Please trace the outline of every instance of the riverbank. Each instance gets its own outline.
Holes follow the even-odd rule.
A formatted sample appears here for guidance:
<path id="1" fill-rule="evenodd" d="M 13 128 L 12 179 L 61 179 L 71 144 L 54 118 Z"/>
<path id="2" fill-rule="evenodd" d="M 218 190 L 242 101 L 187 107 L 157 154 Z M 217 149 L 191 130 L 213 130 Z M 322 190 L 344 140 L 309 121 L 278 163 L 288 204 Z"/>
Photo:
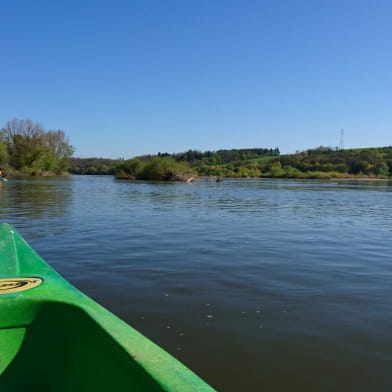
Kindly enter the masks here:
<path id="1" fill-rule="evenodd" d="M 34 171 L 28 172 L 30 171 L 21 171 L 10 169 L 11 170 L 4 169 L 4 173 L 5 172 L 7 177 L 16 177 L 23 176 L 23 177 L 27 176 L 36 177 L 41 177 L 62 176 L 68 176 L 72 174 L 68 172 L 57 173 L 50 171 L 39 171 L 41 172 Z"/>

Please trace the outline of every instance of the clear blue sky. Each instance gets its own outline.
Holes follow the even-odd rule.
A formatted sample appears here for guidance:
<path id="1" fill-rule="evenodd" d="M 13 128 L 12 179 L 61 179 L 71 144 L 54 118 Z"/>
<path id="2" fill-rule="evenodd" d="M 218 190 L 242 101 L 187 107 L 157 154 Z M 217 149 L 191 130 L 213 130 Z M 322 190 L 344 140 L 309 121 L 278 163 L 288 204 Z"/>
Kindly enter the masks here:
<path id="1" fill-rule="evenodd" d="M 268 0 L 216 0 L 38 1 L 1 0 L 0 5 L 0 127 L 13 118 L 30 118 L 48 129 L 63 129 L 76 149 L 75 156 L 121 157 L 128 158 L 142 154 L 185 151 L 189 149 L 214 150 L 224 148 L 279 147 L 283 154 L 323 145 L 335 147 L 339 145 L 340 131 L 343 127 L 345 148 L 392 145 L 392 2 L 388 0 Z"/>

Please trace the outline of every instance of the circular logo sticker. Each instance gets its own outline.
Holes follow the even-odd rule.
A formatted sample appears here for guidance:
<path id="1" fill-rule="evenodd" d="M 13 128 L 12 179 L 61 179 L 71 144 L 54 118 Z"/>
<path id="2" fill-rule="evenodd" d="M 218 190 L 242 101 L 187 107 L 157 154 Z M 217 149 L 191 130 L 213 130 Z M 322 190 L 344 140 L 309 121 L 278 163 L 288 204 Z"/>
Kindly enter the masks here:
<path id="1" fill-rule="evenodd" d="M 37 286 L 41 284 L 43 280 L 39 278 L 12 278 L 8 279 L 0 279 L 0 295 L 3 294 L 13 293 L 28 290 Z"/>

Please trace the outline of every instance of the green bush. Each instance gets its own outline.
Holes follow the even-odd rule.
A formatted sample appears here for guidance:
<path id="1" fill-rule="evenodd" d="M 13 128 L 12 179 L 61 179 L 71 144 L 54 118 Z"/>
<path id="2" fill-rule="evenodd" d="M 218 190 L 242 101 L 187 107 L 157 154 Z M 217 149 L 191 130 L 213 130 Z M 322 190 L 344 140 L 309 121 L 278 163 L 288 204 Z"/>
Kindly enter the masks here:
<path id="1" fill-rule="evenodd" d="M 163 181 L 168 180 L 185 180 L 193 174 L 192 170 L 186 162 L 178 162 L 169 157 L 155 157 L 148 161 L 144 161 L 139 158 L 135 158 L 127 161 L 121 161 L 116 165 L 115 172 L 116 176 L 128 176 L 133 177 L 136 179 Z"/>

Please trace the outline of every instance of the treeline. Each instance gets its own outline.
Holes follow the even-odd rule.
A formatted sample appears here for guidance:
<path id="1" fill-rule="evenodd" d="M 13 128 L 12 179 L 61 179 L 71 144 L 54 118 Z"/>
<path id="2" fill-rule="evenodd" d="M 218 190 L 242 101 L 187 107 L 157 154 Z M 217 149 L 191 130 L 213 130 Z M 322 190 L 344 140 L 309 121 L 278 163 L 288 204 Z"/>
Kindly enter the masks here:
<path id="1" fill-rule="evenodd" d="M 0 165 L 8 171 L 16 171 L 28 174 L 62 174 L 67 172 L 69 163 L 69 158 L 73 153 L 74 149 L 69 143 L 63 130 L 50 130 L 46 131 L 40 124 L 34 122 L 29 119 L 14 119 L 5 123 L 5 127 L 0 130 Z"/>
<path id="2" fill-rule="evenodd" d="M 226 150 L 222 149 L 217 151 L 207 151 L 203 152 L 196 150 L 189 150 L 186 152 L 172 154 L 164 153 L 158 153 L 157 157 L 170 157 L 177 161 L 182 161 L 199 164 L 203 163 L 209 165 L 216 165 L 228 163 L 230 162 L 241 161 L 256 159 L 266 156 L 279 156 L 280 154 L 279 148 L 272 149 L 260 148 L 252 148 L 250 149 L 234 149 Z"/>
<path id="3" fill-rule="evenodd" d="M 115 174 L 115 168 L 118 162 L 121 162 L 121 160 L 117 160 L 104 158 L 75 158 L 71 157 L 69 161 L 69 169 L 68 169 L 71 174 L 96 175 Z"/>
<path id="4" fill-rule="evenodd" d="M 312 178 L 359 177 L 392 178 L 392 147 L 353 149 L 341 150 L 322 146 L 290 155 L 280 155 L 279 149 L 257 148 L 210 151 L 189 150 L 185 152 L 168 154 L 160 152 L 156 155 L 146 155 L 126 160 L 122 159 L 90 158 L 72 158 L 74 150 L 62 130 L 46 130 L 39 124 L 27 119 L 14 119 L 7 122 L 0 132 L 0 166 L 7 171 L 31 174 L 62 174 L 68 172 L 74 174 L 109 174 L 124 178 L 155 180 L 189 180 L 199 176 L 243 177 Z"/>
<path id="5" fill-rule="evenodd" d="M 179 178 L 181 173 L 185 173 L 184 179 L 191 176 L 251 177 L 294 178 L 336 178 L 353 177 L 388 178 L 392 177 L 392 147 L 341 150 L 320 146 L 320 147 L 289 155 L 279 155 L 279 149 L 247 149 L 210 151 L 202 152 L 195 150 L 175 154 L 161 153 L 143 156 L 127 160 L 110 160 L 94 158 L 86 159 L 75 158 L 71 160 L 71 172 L 79 174 L 113 174 L 125 178 L 158 179 Z"/>
<path id="6" fill-rule="evenodd" d="M 183 171 L 185 167 L 187 172 L 191 171 L 196 175 L 206 175 L 206 169 L 217 165 L 221 166 L 230 162 L 242 162 L 250 160 L 259 160 L 279 156 L 279 149 L 251 148 L 253 149 L 238 149 L 211 151 L 202 152 L 197 150 L 189 150 L 185 152 L 172 154 L 159 152 L 157 155 L 145 155 L 127 160 L 121 159 L 116 160 L 100 158 L 71 158 L 69 172 L 75 174 L 115 174 L 119 176 L 135 176 L 139 178 L 142 172 L 141 167 L 151 161 L 158 162 L 162 162 L 164 166 L 169 162 L 185 163 L 187 165 L 179 166 Z M 139 171 L 136 173 L 136 166 Z"/>
<path id="7" fill-rule="evenodd" d="M 117 177 L 126 178 L 164 180 L 189 180 L 199 176 L 204 176 L 253 177 L 258 176 L 261 172 L 254 172 L 253 167 L 261 160 L 279 156 L 279 148 L 273 149 L 255 148 L 253 149 L 238 149 L 211 151 L 201 152 L 197 150 L 189 150 L 186 152 L 173 154 L 163 153 L 159 153 L 155 156 L 143 156 L 131 159 L 126 161 L 118 162 L 114 170 Z M 230 164 L 240 168 L 239 170 L 229 170 Z"/>

